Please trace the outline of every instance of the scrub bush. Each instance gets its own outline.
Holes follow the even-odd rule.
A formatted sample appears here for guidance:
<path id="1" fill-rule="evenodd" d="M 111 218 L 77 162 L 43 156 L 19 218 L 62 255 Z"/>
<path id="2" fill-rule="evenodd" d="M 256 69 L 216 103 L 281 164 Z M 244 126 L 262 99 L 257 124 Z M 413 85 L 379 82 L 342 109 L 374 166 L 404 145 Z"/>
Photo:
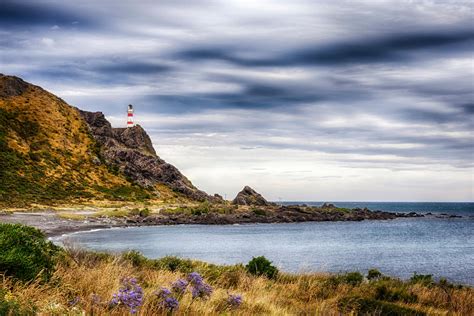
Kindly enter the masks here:
<path id="1" fill-rule="evenodd" d="M 250 260 L 246 266 L 246 269 L 250 274 L 259 276 L 263 275 L 270 279 L 275 279 L 278 274 L 278 269 L 274 266 L 272 265 L 270 261 L 263 256 L 258 256 L 260 257 L 254 257 Z"/>
<path id="2" fill-rule="evenodd" d="M 182 259 L 175 256 L 167 256 L 160 259 L 153 260 L 153 266 L 159 269 L 167 270 L 172 272 L 177 271 L 185 273 L 191 272 L 193 269 L 193 265 L 191 260 L 187 259 Z"/>
<path id="3" fill-rule="evenodd" d="M 31 304 L 23 304 L 23 306 L 13 299 L 8 297 L 8 292 L 4 289 L 0 288 L 0 315 L 36 315 L 37 311 L 35 306 Z"/>
<path id="4" fill-rule="evenodd" d="M 339 311 L 345 314 L 366 315 L 380 315 L 403 316 L 419 316 L 426 315 L 426 313 L 418 311 L 414 309 L 407 307 L 400 306 L 393 303 L 385 302 L 373 299 L 360 297 L 361 296 L 350 296 L 341 298 L 338 302 L 338 307 Z"/>
<path id="5" fill-rule="evenodd" d="M 0 224 L 0 272 L 22 281 L 29 281 L 33 280 L 40 275 L 43 280 L 48 280 L 54 270 L 56 259 L 59 253 L 59 248 L 49 241 L 45 240 L 45 235 L 39 230 L 35 228 L 18 224 Z"/>
<path id="6" fill-rule="evenodd" d="M 413 283 L 420 283 L 424 285 L 430 285 L 430 284 L 434 283 L 433 278 L 431 274 L 423 275 L 425 274 L 417 274 L 415 271 L 413 275 L 410 279 L 410 282 Z"/>
<path id="7" fill-rule="evenodd" d="M 384 283 L 383 283 L 376 286 L 375 291 L 375 299 L 393 302 L 398 301 L 402 301 L 406 303 L 414 303 L 418 301 L 418 297 L 407 289 L 406 285 L 400 285 L 397 287 L 391 287 Z"/>
<path id="8" fill-rule="evenodd" d="M 371 269 L 368 271 L 367 278 L 369 280 L 374 280 L 378 279 L 382 277 L 382 273 L 379 270 L 375 269 Z"/>
<path id="9" fill-rule="evenodd" d="M 341 276 L 344 283 L 351 284 L 349 285 L 356 286 L 362 283 L 364 277 L 363 276 L 360 272 L 349 272 Z"/>

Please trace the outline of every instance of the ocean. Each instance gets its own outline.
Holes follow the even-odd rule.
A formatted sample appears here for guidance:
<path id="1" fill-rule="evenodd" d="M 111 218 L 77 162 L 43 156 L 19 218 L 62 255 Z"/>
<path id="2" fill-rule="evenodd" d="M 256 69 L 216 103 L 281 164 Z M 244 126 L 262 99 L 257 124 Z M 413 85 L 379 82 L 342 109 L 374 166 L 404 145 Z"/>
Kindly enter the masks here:
<path id="1" fill-rule="evenodd" d="M 379 210 L 391 212 L 399 212 L 404 213 L 415 212 L 424 214 L 428 213 L 439 214 L 459 215 L 464 216 L 474 216 L 474 202 L 338 202 L 324 201 L 327 203 L 331 203 L 339 207 L 350 208 L 362 208 L 366 207 L 371 210 Z M 325 202 L 319 201 L 306 202 L 302 201 L 284 201 L 275 203 L 286 205 L 301 204 L 306 204 L 312 206 L 320 206 Z"/>
<path id="2" fill-rule="evenodd" d="M 365 273 L 371 268 L 376 268 L 388 275 L 407 279 L 415 272 L 423 274 L 431 274 L 436 278 L 444 277 L 453 282 L 474 285 L 474 232 L 473 203 L 414 203 L 334 202 L 337 206 L 364 207 L 389 211 L 406 212 L 413 211 L 462 215 L 462 218 L 438 218 L 434 216 L 423 218 L 401 218 L 393 220 L 353 222 L 318 222 L 271 224 L 226 225 L 192 225 L 137 227 L 99 230 L 88 232 L 75 233 L 55 238 L 56 243 L 66 239 L 87 248 L 104 251 L 119 252 L 132 249 L 138 250 L 148 257 L 157 258 L 167 255 L 173 255 L 221 264 L 247 263 L 254 256 L 264 255 L 283 271 L 296 272 L 335 272 L 358 271 Z"/>

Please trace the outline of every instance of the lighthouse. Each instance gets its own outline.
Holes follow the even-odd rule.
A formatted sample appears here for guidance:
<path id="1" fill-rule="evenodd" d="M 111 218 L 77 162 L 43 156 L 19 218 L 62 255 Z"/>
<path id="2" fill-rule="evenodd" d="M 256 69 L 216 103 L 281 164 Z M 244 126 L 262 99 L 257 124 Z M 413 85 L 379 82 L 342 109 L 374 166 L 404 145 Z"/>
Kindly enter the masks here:
<path id="1" fill-rule="evenodd" d="M 133 119 L 133 107 L 130 103 L 128 106 L 127 115 L 128 115 L 127 120 L 127 127 L 132 127 L 134 126 Z"/>

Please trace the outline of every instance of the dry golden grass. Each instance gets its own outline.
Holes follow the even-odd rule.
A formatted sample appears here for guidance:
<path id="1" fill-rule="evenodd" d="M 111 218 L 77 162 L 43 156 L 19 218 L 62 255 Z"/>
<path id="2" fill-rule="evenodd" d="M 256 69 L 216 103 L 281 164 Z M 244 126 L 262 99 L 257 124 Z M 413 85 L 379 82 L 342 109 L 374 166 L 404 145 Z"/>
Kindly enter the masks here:
<path id="1" fill-rule="evenodd" d="M 119 256 L 105 255 L 70 249 L 65 260 L 62 260 L 49 283 L 34 282 L 29 284 L 16 283 L 9 279 L 0 279 L 0 288 L 9 289 L 6 298 L 17 302 L 22 306 L 36 306 L 38 315 L 80 315 L 84 313 L 88 315 L 128 315 L 128 309 L 110 309 L 107 304 L 118 289 L 122 278 L 133 276 L 144 289 L 145 299 L 137 315 L 169 315 L 166 311 L 161 310 L 153 293 L 161 287 L 166 287 L 179 278 L 186 278 L 186 273 L 169 271 L 156 265 L 152 259 L 138 264 Z M 175 315 L 341 315 L 337 304 L 342 297 L 354 296 L 373 299 L 376 283 L 366 281 L 354 286 L 344 283 L 331 283 L 335 276 L 324 274 L 281 274 L 277 281 L 249 275 L 242 266 L 231 266 L 225 267 L 193 262 L 193 269 L 199 271 L 215 290 L 208 300 L 192 299 L 190 293 L 186 293 L 180 301 L 180 306 Z M 422 315 L 472 315 L 473 305 L 473 289 L 468 287 L 459 288 L 455 287 L 443 288 L 437 285 L 412 284 L 395 280 L 388 284 L 395 284 L 418 297 L 416 303 L 405 303 L 401 301 L 394 301 L 388 304 L 406 307 Z M 238 309 L 229 309 L 225 302 L 229 293 L 243 295 L 244 302 Z M 78 297 L 80 301 L 72 307 L 70 302 Z M 380 315 L 376 310 L 370 315 Z"/>
<path id="2" fill-rule="evenodd" d="M 2 159 L 9 161 L 6 172 L 10 176 L 2 180 L 4 188 L 13 188 L 0 201 L 0 207 L 30 206 L 34 203 L 42 203 L 49 205 L 70 202 L 79 204 L 94 203 L 98 200 L 113 203 L 109 200 L 121 200 L 136 201 L 151 200 L 155 202 L 186 202 L 187 199 L 163 184 L 158 184 L 151 190 L 133 186 L 126 177 L 104 163 L 97 165 L 95 160 L 100 157 L 98 146 L 89 131 L 88 125 L 81 116 L 79 111 L 54 95 L 37 86 L 28 85 L 21 95 L 14 95 L 0 99 L 0 143 L 3 147 Z M 15 80 L 8 77 L 0 77 L 0 83 Z"/>

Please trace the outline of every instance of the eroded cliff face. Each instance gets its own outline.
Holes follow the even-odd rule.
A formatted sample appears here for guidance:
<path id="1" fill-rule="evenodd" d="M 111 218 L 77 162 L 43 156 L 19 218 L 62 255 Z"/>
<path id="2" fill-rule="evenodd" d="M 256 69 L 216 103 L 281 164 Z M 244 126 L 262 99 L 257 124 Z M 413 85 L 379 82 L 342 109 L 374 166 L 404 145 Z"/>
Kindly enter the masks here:
<path id="1" fill-rule="evenodd" d="M 133 181 L 142 186 L 152 188 L 157 184 L 163 184 L 191 199 L 202 201 L 207 200 L 217 202 L 219 199 L 214 196 L 210 196 L 206 193 L 198 189 L 175 167 L 157 156 L 152 144 L 151 140 L 143 128 L 139 125 L 129 128 L 113 128 L 101 112 L 89 112 L 80 110 L 80 113 L 87 123 L 93 136 L 100 145 L 100 154 L 107 164 L 114 166 Z"/>
<path id="2" fill-rule="evenodd" d="M 59 203 L 74 199 L 84 199 L 136 201 L 159 198 L 169 201 L 175 200 L 222 201 L 220 197 L 212 197 L 197 188 L 176 168 L 158 157 L 146 132 L 139 125 L 132 128 L 113 128 L 101 112 L 94 113 L 82 111 L 67 104 L 64 100 L 41 88 L 24 81 L 20 78 L 0 74 L 0 205 L 27 205 L 33 203 Z"/>

